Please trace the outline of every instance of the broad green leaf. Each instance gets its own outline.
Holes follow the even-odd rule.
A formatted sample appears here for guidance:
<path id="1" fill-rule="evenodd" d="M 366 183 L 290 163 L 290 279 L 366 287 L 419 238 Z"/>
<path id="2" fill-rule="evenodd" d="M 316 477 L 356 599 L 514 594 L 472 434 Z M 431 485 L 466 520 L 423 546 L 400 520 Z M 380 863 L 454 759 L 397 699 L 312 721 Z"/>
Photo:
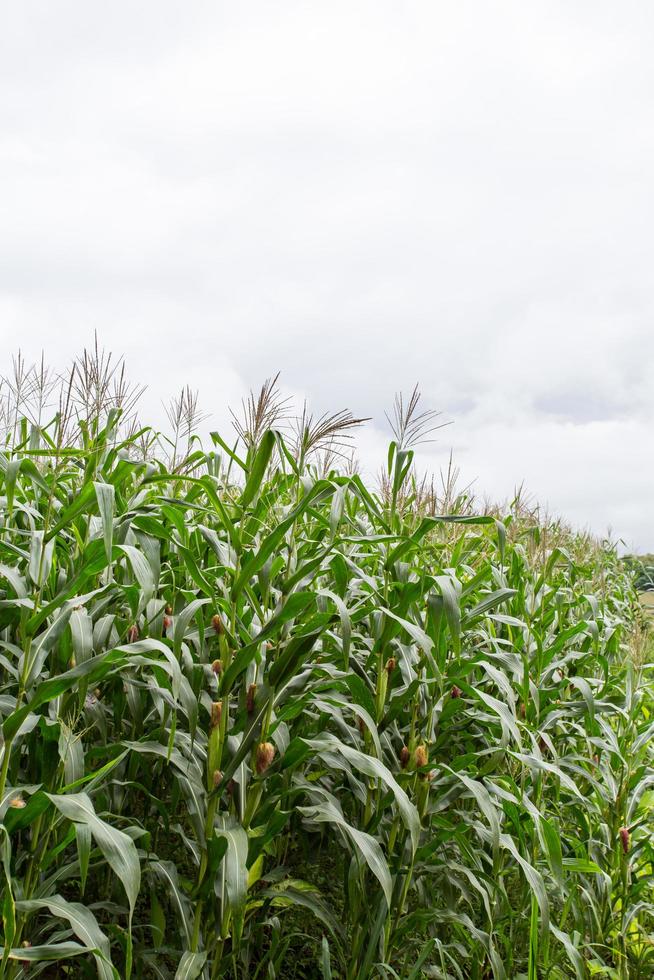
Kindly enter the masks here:
<path id="1" fill-rule="evenodd" d="M 195 952 L 185 951 L 182 956 L 179 965 L 175 974 L 175 980 L 196 980 L 200 975 L 207 960 L 207 952 Z"/>
<path id="2" fill-rule="evenodd" d="M 139 609 L 143 609 L 155 594 L 155 579 L 151 565 L 143 553 L 133 546 L 127 545 L 119 545 L 120 549 L 127 557 L 129 561 L 134 575 L 140 587 Z"/>
<path id="3" fill-rule="evenodd" d="M 241 509 L 248 507 L 259 491 L 274 448 L 276 439 L 274 431 L 269 429 L 262 436 L 249 472 L 243 493 L 240 500 Z"/>
<path id="4" fill-rule="evenodd" d="M 388 908 L 392 905 L 392 880 L 389 868 L 380 845 L 374 837 L 349 824 L 334 804 L 328 800 L 324 800 L 321 804 L 296 808 L 308 819 L 317 823 L 329 823 L 337 827 L 352 843 L 357 860 L 361 858 L 368 866 L 381 885 Z"/>
<path id="5" fill-rule="evenodd" d="M 120 881 L 127 895 L 130 909 L 130 927 L 126 967 L 126 974 L 129 979 L 131 972 L 131 923 L 141 883 L 141 873 L 139 860 L 135 844 L 131 837 L 108 824 L 97 816 L 90 799 L 85 793 L 62 795 L 47 794 L 51 801 L 63 816 L 72 821 L 89 827 L 95 841 L 105 859 Z"/>
<path id="6" fill-rule="evenodd" d="M 232 914 L 240 911 L 245 902 L 247 894 L 247 871 L 248 837 L 246 832 L 242 826 L 227 817 L 222 817 L 220 823 L 214 831 L 217 836 L 226 840 L 227 844 L 226 852 L 220 865 L 215 887 L 216 894 L 220 897 L 223 904 L 227 901 Z"/>
<path id="7" fill-rule="evenodd" d="M 14 961 L 43 962 L 50 962 L 66 960 L 70 958 L 94 952 L 83 945 L 73 942 L 59 942 L 43 945 L 37 945 L 29 947 L 17 947 L 6 952 L 4 948 L 0 948 L 0 955 Z"/>
<path id="8" fill-rule="evenodd" d="M 54 547 L 54 541 L 44 542 L 44 532 L 41 530 L 37 530 L 32 533 L 29 566 L 29 574 L 32 581 L 37 588 L 40 588 L 47 578 L 51 570 Z"/>
<path id="9" fill-rule="evenodd" d="M 323 980 L 332 980 L 331 959 L 329 945 L 327 938 L 323 935 L 321 949 L 321 967 Z"/>
<path id="10" fill-rule="evenodd" d="M 190 623 L 200 608 L 209 602 L 209 598 L 195 599 L 182 609 L 175 617 L 173 629 L 173 647 L 175 656 L 179 657 L 181 651 L 181 647 Z"/>
<path id="11" fill-rule="evenodd" d="M 113 527 L 115 504 L 115 489 L 113 485 L 99 482 L 95 482 L 94 485 L 98 508 L 102 524 L 105 549 L 107 560 L 110 563 L 112 559 L 113 537 Z"/>
<path id="12" fill-rule="evenodd" d="M 47 908 L 52 915 L 67 920 L 78 939 L 95 955 L 99 980 L 121 980 L 118 972 L 111 964 L 109 939 L 100 927 L 94 915 L 86 906 L 65 900 L 61 895 L 52 895 L 44 899 L 30 900 L 22 900 L 16 903 L 18 911 L 33 912 Z"/>
<path id="13" fill-rule="evenodd" d="M 420 830 L 420 819 L 417 809 L 397 782 L 392 774 L 380 760 L 352 748 L 333 736 L 327 735 L 321 738 L 309 740 L 305 740 L 316 752 L 321 753 L 326 751 L 341 755 L 358 771 L 381 781 L 392 792 L 403 820 L 410 834 L 414 849 L 417 847 Z"/>
<path id="14" fill-rule="evenodd" d="M 61 795 L 47 794 L 49 799 L 64 817 L 75 823 L 80 823 L 89 827 L 96 843 L 108 863 L 124 887 L 132 910 L 139 894 L 141 876 L 139 860 L 133 840 L 128 835 L 105 822 L 96 815 L 91 799 L 84 793 Z"/>

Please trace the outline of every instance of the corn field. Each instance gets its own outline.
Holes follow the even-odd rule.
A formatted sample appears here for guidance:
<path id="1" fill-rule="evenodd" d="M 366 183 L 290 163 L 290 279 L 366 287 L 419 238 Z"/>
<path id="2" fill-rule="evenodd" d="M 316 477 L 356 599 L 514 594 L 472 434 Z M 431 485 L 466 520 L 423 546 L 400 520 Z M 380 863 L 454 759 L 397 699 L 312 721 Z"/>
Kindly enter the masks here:
<path id="1" fill-rule="evenodd" d="M 235 437 L 213 433 L 204 447 L 196 433 L 197 401 L 188 388 L 169 407 L 173 436 L 163 437 L 134 419 L 137 392 L 97 352 L 78 360 L 66 382 L 18 363 L 3 412 L 4 448 L 0 456 L 0 639 L 2 938 L 0 977 L 291 980 L 582 978 L 650 978 L 654 975 L 652 849 L 654 707 L 647 628 L 640 623 L 633 581 L 614 549 L 516 504 L 503 510 L 478 507 L 448 485 L 441 495 L 416 475 L 414 454 L 437 420 L 419 409 L 417 394 L 395 403 L 392 440 L 380 480 L 363 480 L 348 457 L 348 437 L 360 421 L 346 412 L 314 418 L 306 409 L 292 422 L 272 380 L 234 416 Z M 50 415 L 45 395 L 58 399 Z"/>

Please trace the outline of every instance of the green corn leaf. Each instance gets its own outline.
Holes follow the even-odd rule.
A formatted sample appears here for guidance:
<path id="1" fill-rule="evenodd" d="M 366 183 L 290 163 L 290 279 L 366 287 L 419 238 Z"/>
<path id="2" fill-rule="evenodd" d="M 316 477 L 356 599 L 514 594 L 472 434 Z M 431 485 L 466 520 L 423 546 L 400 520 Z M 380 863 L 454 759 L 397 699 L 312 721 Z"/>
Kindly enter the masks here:
<path id="1" fill-rule="evenodd" d="M 37 588 L 40 588 L 42 584 L 47 578 L 51 569 L 54 550 L 54 541 L 44 542 L 44 532 L 41 530 L 35 530 L 31 537 L 31 545 L 29 563 L 29 574 L 32 581 Z"/>
<path id="2" fill-rule="evenodd" d="M 275 445 L 276 439 L 274 431 L 269 429 L 262 436 L 254 459 L 248 475 L 243 493 L 240 500 L 240 505 L 243 510 L 251 503 L 259 491 Z"/>
<path id="3" fill-rule="evenodd" d="M 207 952 L 194 952 L 186 951 L 183 954 L 175 975 L 175 980 L 197 980 L 201 973 L 207 960 Z"/>
<path id="4" fill-rule="evenodd" d="M 228 842 L 225 854 L 221 863 L 215 885 L 215 892 L 220 897 L 224 909 L 226 901 L 232 914 L 240 911 L 245 903 L 247 892 L 247 871 L 248 837 L 246 831 L 235 821 L 223 816 L 220 823 L 215 831 L 216 835 Z"/>
<path id="5" fill-rule="evenodd" d="M 50 944 L 26 947 L 21 947 L 7 950 L 0 948 L 0 955 L 14 961 L 43 962 L 52 962 L 65 960 L 92 952 L 99 954 L 100 951 L 90 950 L 85 946 L 74 942 L 58 942 Z"/>
<path id="6" fill-rule="evenodd" d="M 326 937 L 322 936 L 321 953 L 321 968 L 323 980 L 332 980 L 331 959 L 329 944 Z"/>
<path id="7" fill-rule="evenodd" d="M 195 599 L 182 609 L 175 617 L 173 631 L 173 650 L 176 657 L 180 655 L 182 644 L 190 623 L 200 609 L 210 601 L 208 597 L 201 599 Z"/>
<path id="8" fill-rule="evenodd" d="M 52 915 L 66 920 L 77 937 L 94 955 L 100 980 L 120 980 L 120 975 L 111 963 L 109 939 L 100 927 L 94 915 L 86 906 L 68 901 L 59 895 L 52 895 L 45 899 L 31 900 L 23 900 L 17 903 L 16 908 L 22 912 L 34 912 L 46 908 Z"/>
<path id="9" fill-rule="evenodd" d="M 332 736 L 325 736 L 319 739 L 305 740 L 317 753 L 329 752 L 339 754 L 351 764 L 355 769 L 369 776 L 380 780 L 392 792 L 403 820 L 410 834 L 414 849 L 417 847 L 420 830 L 420 818 L 416 808 L 409 799 L 406 793 L 399 785 L 392 774 L 380 760 L 354 749 Z"/>
<path id="10" fill-rule="evenodd" d="M 151 564 L 148 560 L 136 547 L 128 545 L 120 545 L 120 550 L 125 554 L 129 561 L 134 575 L 140 588 L 139 609 L 143 609 L 155 594 L 155 578 Z"/>
<path id="11" fill-rule="evenodd" d="M 370 835 L 349 824 L 335 805 L 328 800 L 326 800 L 317 805 L 304 807 L 298 807 L 298 811 L 311 821 L 318 823 L 329 823 L 337 827 L 352 843 L 355 855 L 366 863 L 381 886 L 388 908 L 392 905 L 392 880 L 389 868 L 380 845 L 376 839 Z"/>
<path id="12" fill-rule="evenodd" d="M 131 923 L 141 883 L 141 873 L 139 860 L 135 845 L 131 837 L 108 824 L 97 816 L 90 799 L 85 793 L 62 795 L 47 794 L 49 799 L 64 817 L 75 823 L 79 823 L 87 826 L 105 859 L 120 881 L 127 895 L 130 909 L 130 927 L 126 969 L 127 978 L 131 975 Z"/>
<path id="13" fill-rule="evenodd" d="M 108 563 L 112 562 L 113 534 L 113 526 L 115 507 L 115 489 L 113 485 L 98 482 L 94 482 L 94 486 L 98 509 L 102 523 L 105 551 Z"/>
<path id="14" fill-rule="evenodd" d="M 12 851 L 8 830 L 0 823 L 0 858 L 2 865 L 4 878 L 2 905 L 3 932 L 5 945 L 2 962 L 2 971 L 5 972 L 10 949 L 14 941 L 16 930 L 16 914 L 12 883 L 11 862 Z"/>

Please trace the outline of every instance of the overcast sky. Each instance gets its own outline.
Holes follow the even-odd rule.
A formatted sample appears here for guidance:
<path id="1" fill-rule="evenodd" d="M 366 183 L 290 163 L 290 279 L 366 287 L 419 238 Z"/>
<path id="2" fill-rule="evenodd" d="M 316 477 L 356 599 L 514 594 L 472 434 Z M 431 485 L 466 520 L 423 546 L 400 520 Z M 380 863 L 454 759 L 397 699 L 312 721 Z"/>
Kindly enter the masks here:
<path id="1" fill-rule="evenodd" d="M 0 16 L 0 335 L 3 371 L 16 347 L 59 363 L 98 332 L 102 343 L 125 355 L 132 374 L 149 385 L 146 407 L 157 418 L 162 400 L 186 382 L 200 389 L 202 404 L 216 426 L 243 392 L 279 369 L 286 388 L 319 410 L 346 408 L 375 419 L 359 442 L 366 466 L 381 464 L 386 437 L 384 413 L 396 390 L 420 383 L 425 403 L 453 422 L 419 460 L 425 469 L 442 467 L 452 446 L 465 481 L 475 479 L 479 494 L 504 499 L 521 480 L 535 497 L 582 526 L 624 537 L 629 547 L 654 550 L 653 490 L 654 346 L 654 5 L 646 2 L 466 2 L 462 0 L 235 3 L 222 2 L 22 0 L 4 4 Z"/>

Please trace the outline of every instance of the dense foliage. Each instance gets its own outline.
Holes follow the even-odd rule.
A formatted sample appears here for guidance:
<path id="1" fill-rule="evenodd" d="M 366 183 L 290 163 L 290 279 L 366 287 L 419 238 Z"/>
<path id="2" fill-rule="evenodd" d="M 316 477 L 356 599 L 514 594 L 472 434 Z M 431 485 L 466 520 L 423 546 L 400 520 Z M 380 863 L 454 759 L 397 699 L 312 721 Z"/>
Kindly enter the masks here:
<path id="1" fill-rule="evenodd" d="M 84 424 L 73 427 L 67 401 L 51 425 L 15 421 L 0 467 L 0 708 L 4 743 L 0 779 L 3 943 L 1 977 L 345 978 L 651 977 L 654 971 L 651 871 L 652 695 L 642 649 L 628 651 L 634 616 L 633 584 L 612 549 L 520 513 L 444 515 L 420 491 L 410 471 L 416 432 L 399 423 L 381 491 L 371 492 L 359 476 L 318 465 L 315 451 L 352 419 L 333 416 L 323 433 L 305 413 L 293 440 L 282 436 L 252 401 L 235 450 L 215 435 L 211 453 L 192 442 L 164 463 L 151 432 L 120 430 L 119 411 L 88 413 Z"/>
<path id="2" fill-rule="evenodd" d="M 635 587 L 640 591 L 654 591 L 654 557 L 650 554 L 640 556 L 628 555 L 624 558 L 625 563 L 632 573 Z"/>

